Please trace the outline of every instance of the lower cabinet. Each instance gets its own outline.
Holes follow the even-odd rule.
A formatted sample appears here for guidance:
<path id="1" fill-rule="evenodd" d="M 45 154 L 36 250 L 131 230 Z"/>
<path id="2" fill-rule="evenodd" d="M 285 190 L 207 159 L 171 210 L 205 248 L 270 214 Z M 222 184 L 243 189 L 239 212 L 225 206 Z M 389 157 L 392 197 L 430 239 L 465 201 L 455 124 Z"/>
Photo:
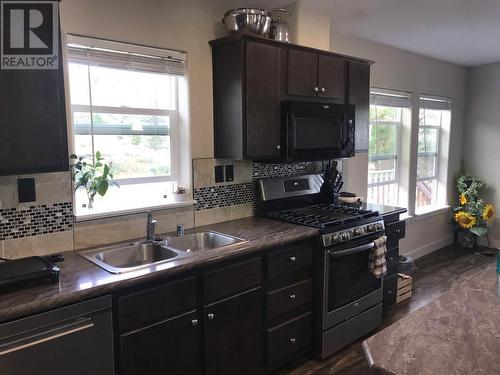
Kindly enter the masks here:
<path id="1" fill-rule="evenodd" d="M 194 375 L 202 373 L 201 363 L 201 333 L 196 311 L 191 312 L 166 320 L 132 332 L 120 335 L 120 366 L 122 375 L 139 375 L 143 374 L 154 375 Z"/>
<path id="2" fill-rule="evenodd" d="M 205 374 L 210 375 L 252 375 L 261 373 L 261 354 L 262 348 L 260 294 L 260 288 L 255 288 L 249 291 L 230 297 L 218 302 L 205 306 L 204 311 L 205 337 Z"/>

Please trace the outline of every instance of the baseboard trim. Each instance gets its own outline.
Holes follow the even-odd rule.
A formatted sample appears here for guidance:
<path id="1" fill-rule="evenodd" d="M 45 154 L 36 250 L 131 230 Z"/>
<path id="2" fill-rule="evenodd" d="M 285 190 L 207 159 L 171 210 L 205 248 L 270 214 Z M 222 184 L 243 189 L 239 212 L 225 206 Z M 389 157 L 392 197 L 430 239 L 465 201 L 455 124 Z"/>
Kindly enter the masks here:
<path id="1" fill-rule="evenodd" d="M 401 255 L 406 255 L 412 257 L 413 259 L 417 259 L 433 252 L 440 249 L 453 243 L 453 234 L 442 239 L 435 241 L 424 246 L 403 254 Z"/>

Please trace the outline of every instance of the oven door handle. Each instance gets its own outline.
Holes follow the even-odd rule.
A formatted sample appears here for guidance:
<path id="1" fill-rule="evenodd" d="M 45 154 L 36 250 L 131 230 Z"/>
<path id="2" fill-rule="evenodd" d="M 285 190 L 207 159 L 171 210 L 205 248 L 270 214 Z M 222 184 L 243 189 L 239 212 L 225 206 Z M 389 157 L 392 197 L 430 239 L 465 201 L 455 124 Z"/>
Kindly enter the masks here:
<path id="1" fill-rule="evenodd" d="M 329 251 L 330 255 L 336 258 L 348 255 L 350 255 L 364 251 L 372 249 L 375 245 L 375 244 L 376 243 L 372 242 L 367 244 L 348 249 L 340 251 Z"/>

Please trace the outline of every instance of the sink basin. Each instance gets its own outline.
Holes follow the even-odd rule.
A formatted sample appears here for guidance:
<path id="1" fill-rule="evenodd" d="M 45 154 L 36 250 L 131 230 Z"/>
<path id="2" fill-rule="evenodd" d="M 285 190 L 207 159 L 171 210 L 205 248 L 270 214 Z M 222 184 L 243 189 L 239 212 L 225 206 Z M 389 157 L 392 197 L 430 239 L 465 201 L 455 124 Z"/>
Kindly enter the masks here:
<path id="1" fill-rule="evenodd" d="M 178 252 L 160 243 L 154 243 L 146 243 L 132 244 L 128 246 L 117 246 L 103 250 L 95 250 L 82 252 L 81 255 L 95 264 L 109 272 L 116 274 L 133 271 L 139 269 L 148 267 L 152 265 L 166 262 L 174 260 L 182 255 Z"/>
<path id="2" fill-rule="evenodd" d="M 167 238 L 167 247 L 174 250 L 185 252 L 194 252 L 217 249 L 224 247 L 243 243 L 248 241 L 243 239 L 225 234 L 211 231 L 205 231 L 185 235 L 177 237 L 171 237 Z"/>

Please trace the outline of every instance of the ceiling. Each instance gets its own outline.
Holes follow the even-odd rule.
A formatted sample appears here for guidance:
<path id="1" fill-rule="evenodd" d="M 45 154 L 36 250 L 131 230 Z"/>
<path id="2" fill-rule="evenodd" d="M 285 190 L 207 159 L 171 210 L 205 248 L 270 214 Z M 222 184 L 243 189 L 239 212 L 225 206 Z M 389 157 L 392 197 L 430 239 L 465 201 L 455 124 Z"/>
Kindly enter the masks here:
<path id="1" fill-rule="evenodd" d="M 500 61 L 500 0 L 312 0 L 311 2 L 323 6 L 332 16 L 332 30 L 337 31 L 435 58 L 465 66 L 474 66 Z"/>
<path id="2" fill-rule="evenodd" d="M 366 39 L 464 66 L 475 66 L 500 61 L 500 0 L 302 0 L 306 6 L 317 7 L 331 14 L 332 20 L 332 30 Z M 269 8 L 290 4 L 294 0 L 210 0 L 231 7 L 254 5 Z"/>

